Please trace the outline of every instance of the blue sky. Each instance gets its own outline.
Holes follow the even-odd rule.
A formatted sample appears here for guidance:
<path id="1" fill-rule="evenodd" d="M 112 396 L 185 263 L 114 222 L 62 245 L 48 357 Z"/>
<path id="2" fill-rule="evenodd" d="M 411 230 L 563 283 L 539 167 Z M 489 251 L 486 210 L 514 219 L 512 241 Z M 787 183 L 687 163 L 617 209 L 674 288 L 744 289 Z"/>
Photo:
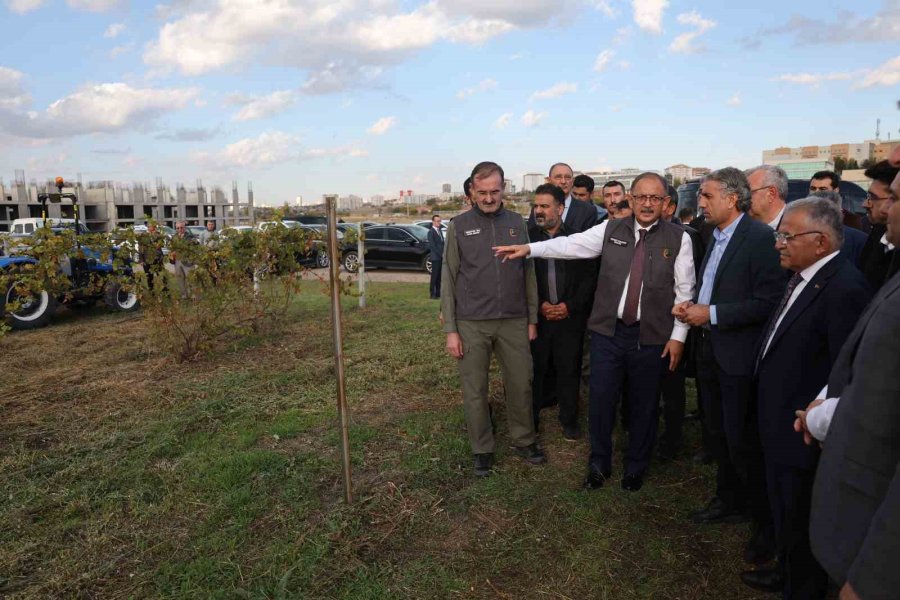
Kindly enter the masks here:
<path id="1" fill-rule="evenodd" d="M 325 193 L 393 196 L 402 188 L 432 194 L 448 181 L 456 192 L 472 166 L 480 160 L 498 160 L 518 186 L 524 173 L 543 170 L 562 160 L 583 171 L 628 167 L 659 169 L 681 162 L 694 166 L 753 166 L 767 147 L 856 142 L 873 138 L 876 118 L 882 118 L 882 138 L 900 136 L 900 0 L 847 2 L 810 1 L 735 3 L 669 0 L 435 0 L 426 3 L 403 0 L 173 0 L 168 4 L 122 0 L 0 0 L 0 176 L 9 182 L 16 169 L 25 169 L 27 179 L 82 175 L 84 180 L 195 182 L 199 178 L 208 186 L 252 182 L 258 203 L 280 204 L 301 195 L 309 202 Z"/>

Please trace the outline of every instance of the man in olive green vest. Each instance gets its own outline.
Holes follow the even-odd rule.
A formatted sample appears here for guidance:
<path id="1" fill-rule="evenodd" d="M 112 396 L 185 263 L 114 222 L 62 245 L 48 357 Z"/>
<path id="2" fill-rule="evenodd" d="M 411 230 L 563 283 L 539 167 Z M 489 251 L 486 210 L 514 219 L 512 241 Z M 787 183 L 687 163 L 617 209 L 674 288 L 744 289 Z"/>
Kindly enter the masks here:
<path id="1" fill-rule="evenodd" d="M 495 448 L 488 398 L 488 382 L 491 357 L 495 353 L 500 365 L 506 392 L 506 410 L 511 440 L 517 454 L 533 465 L 545 462 L 544 453 L 536 441 L 532 411 L 532 361 L 529 342 L 537 336 L 537 289 L 532 260 L 505 262 L 495 256 L 492 247 L 501 244 L 528 243 L 527 228 L 521 215 L 505 209 L 502 202 L 504 177 L 503 169 L 494 162 L 482 162 L 473 169 L 471 191 L 473 199 L 473 209 L 454 218 L 447 229 L 441 288 L 441 301 L 447 352 L 458 361 L 467 428 L 474 459 L 474 475 L 482 477 L 490 474 Z"/>

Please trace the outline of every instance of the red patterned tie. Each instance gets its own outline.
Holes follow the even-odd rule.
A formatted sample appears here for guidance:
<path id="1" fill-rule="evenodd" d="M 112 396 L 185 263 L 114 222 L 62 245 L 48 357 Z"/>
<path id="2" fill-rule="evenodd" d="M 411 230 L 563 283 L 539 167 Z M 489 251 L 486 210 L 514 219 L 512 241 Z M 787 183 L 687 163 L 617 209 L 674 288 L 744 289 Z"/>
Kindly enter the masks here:
<path id="1" fill-rule="evenodd" d="M 644 236 L 647 230 L 642 228 L 638 230 L 639 238 L 636 244 L 630 270 L 629 280 L 623 313 L 622 320 L 625 324 L 630 326 L 637 322 L 638 318 L 638 311 L 644 265 Z"/>

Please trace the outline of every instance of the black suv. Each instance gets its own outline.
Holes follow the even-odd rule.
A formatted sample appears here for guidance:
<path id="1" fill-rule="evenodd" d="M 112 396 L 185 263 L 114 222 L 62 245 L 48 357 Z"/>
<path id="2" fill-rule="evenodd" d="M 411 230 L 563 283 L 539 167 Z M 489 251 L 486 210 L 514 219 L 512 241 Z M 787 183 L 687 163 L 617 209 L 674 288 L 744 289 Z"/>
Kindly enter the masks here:
<path id="1" fill-rule="evenodd" d="M 365 228 L 365 268 L 405 268 L 422 269 L 431 274 L 432 266 L 427 238 L 428 230 L 416 225 L 390 225 L 386 226 L 376 226 Z M 344 249 L 342 253 L 342 264 L 348 272 L 355 273 L 360 265 L 356 245 Z"/>

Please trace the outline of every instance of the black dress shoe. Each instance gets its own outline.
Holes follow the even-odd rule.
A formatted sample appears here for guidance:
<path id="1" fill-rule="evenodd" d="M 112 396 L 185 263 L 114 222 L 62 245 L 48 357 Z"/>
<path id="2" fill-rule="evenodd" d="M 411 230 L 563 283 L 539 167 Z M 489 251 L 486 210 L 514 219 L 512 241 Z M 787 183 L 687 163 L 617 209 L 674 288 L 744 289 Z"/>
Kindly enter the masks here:
<path id="1" fill-rule="evenodd" d="M 524 447 L 515 447 L 515 452 L 529 463 L 536 465 L 546 462 L 546 457 L 543 450 L 537 442 Z"/>
<path id="2" fill-rule="evenodd" d="M 726 505 L 719 497 L 714 497 L 705 508 L 691 514 L 691 519 L 694 523 L 701 524 L 732 523 L 739 523 L 747 520 L 746 515 L 741 511 L 733 507 Z"/>
<path id="3" fill-rule="evenodd" d="M 643 474 L 628 474 L 623 477 L 621 484 L 622 489 L 634 492 L 640 490 L 643 484 Z"/>
<path id="4" fill-rule="evenodd" d="M 709 465 L 714 461 L 714 457 L 708 452 L 704 449 L 702 449 L 694 455 L 692 459 L 695 464 L 705 465 Z"/>
<path id="5" fill-rule="evenodd" d="M 768 526 L 754 527 L 752 535 L 750 539 L 745 546 L 743 552 L 743 557 L 744 561 L 750 564 L 763 565 L 772 560 L 775 556 L 776 546 L 773 526 Z"/>
<path id="6" fill-rule="evenodd" d="M 575 426 L 567 426 L 563 427 L 563 436 L 564 440 L 569 441 L 576 441 L 580 439 L 582 435 L 580 429 L 577 425 Z"/>
<path id="7" fill-rule="evenodd" d="M 606 480 L 608 480 L 611 476 L 611 472 L 605 472 L 590 470 L 583 483 L 583 489 L 588 490 L 593 490 L 602 488 Z"/>
<path id="8" fill-rule="evenodd" d="M 474 464 L 474 473 L 476 477 L 486 477 L 490 475 L 493 462 L 493 453 L 482 453 L 480 454 L 474 454 L 473 460 Z"/>
<path id="9" fill-rule="evenodd" d="M 784 578 L 779 569 L 761 569 L 759 570 L 742 572 L 740 576 L 743 583 L 752 588 L 763 592 L 778 593 L 782 591 L 784 587 Z"/>

